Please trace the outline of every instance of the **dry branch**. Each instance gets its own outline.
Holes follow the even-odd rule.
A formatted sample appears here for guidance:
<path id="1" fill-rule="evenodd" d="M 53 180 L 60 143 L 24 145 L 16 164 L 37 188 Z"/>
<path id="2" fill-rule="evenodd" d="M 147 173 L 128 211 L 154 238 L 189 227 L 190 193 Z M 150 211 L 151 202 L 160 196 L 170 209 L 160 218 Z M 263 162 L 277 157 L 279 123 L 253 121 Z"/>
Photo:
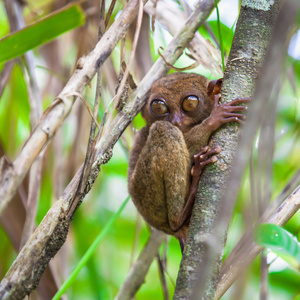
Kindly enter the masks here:
<path id="1" fill-rule="evenodd" d="M 35 159 L 50 141 L 71 111 L 73 104 L 77 97 L 75 93 L 82 93 L 86 85 L 92 80 L 98 69 L 108 57 L 118 42 L 125 34 L 136 15 L 138 7 L 138 0 L 131 0 L 127 6 L 98 43 L 92 52 L 87 57 L 81 58 L 78 62 L 76 69 L 74 73 L 62 91 L 42 115 L 42 117 L 29 138 L 28 138 L 12 166 L 8 167 L 0 173 L 0 214 L 10 200 Z"/>
<path id="2" fill-rule="evenodd" d="M 50 259 L 54 256 L 64 242 L 75 211 L 72 201 L 82 173 L 81 167 L 62 195 L 49 211 L 39 226 L 22 249 L 8 272 L 0 284 L 0 299 L 21 299 L 36 287 L 43 272 Z M 47 140 L 44 130 L 51 136 L 55 133 L 60 123 L 69 112 L 74 101 L 68 98 L 76 92 L 81 92 L 86 83 L 90 81 L 95 74 L 97 67 L 102 64 L 109 54 L 112 48 L 111 40 L 116 41 L 116 36 L 121 36 L 120 32 L 124 32 L 124 27 L 128 28 L 128 23 L 123 22 L 130 20 L 137 7 L 137 1 L 131 1 L 120 17 L 116 21 L 118 25 L 113 24 L 90 54 L 82 61 L 57 101 L 45 112 L 42 120 L 25 146 L 21 153 L 28 151 L 28 144 L 36 143 L 36 148 L 31 149 L 34 153 L 22 163 L 23 168 L 30 164 L 32 158 L 37 155 Z M 168 69 L 160 57 L 131 95 L 125 109 L 120 112 L 110 125 L 110 130 L 106 132 L 95 146 L 96 156 L 87 185 L 83 193 L 82 198 L 88 193 L 99 172 L 100 165 L 107 162 L 112 154 L 112 148 L 122 133 L 132 120 L 144 103 L 150 90 L 152 83 L 162 76 L 167 73 Z M 164 56 L 170 63 L 174 63 L 193 37 L 194 33 L 214 7 L 214 0 L 205 0 L 198 4 L 180 32 L 175 36 L 164 52 Z M 20 174 L 12 179 L 7 178 L 10 185 L 12 181 L 17 182 L 21 176 Z M 52 127 L 45 127 L 46 121 L 51 121 Z M 115 32 L 111 32 L 112 27 Z M 6 184 L 6 192 L 8 187 Z"/>
<path id="3" fill-rule="evenodd" d="M 150 15 L 154 18 L 165 27 L 174 36 L 184 23 L 186 18 L 184 13 L 178 6 L 175 2 L 169 0 L 165 0 L 155 1 L 153 0 L 148 2 L 145 6 L 144 10 Z M 220 77 L 223 74 L 222 69 L 220 64 L 221 60 L 220 51 L 213 46 L 209 41 L 202 37 L 199 32 L 196 32 L 193 39 L 191 41 L 188 46 L 188 48 L 196 61 L 209 70 L 214 73 L 215 71 Z"/>
<path id="4" fill-rule="evenodd" d="M 43 155 L 41 153 L 34 162 L 31 167 L 29 175 L 29 180 L 28 197 L 26 205 L 26 218 L 20 244 L 21 249 L 25 243 L 33 232 L 35 228 L 35 220 L 38 202 L 40 187 Z M 30 103 L 30 120 L 31 130 L 35 127 L 42 114 L 42 101 L 37 82 L 34 69 L 34 58 L 33 51 L 29 51 L 24 54 L 24 58 L 22 61 L 22 69 L 27 87 L 29 103 Z M 10 1 L 6 0 L 5 3 L 8 19 L 10 24 L 11 30 L 16 31 L 26 26 L 23 18 L 21 5 L 16 1 Z"/>
<path id="5" fill-rule="evenodd" d="M 151 235 L 146 245 L 143 249 L 135 263 L 132 266 L 125 281 L 121 287 L 115 299 L 116 300 L 128 300 L 132 299 L 140 287 L 145 281 L 145 277 L 152 262 L 158 252 L 159 247 L 166 238 L 165 234 L 161 232 L 153 229 Z"/>
<path id="6" fill-rule="evenodd" d="M 224 262 L 220 274 L 220 278 L 216 292 L 215 299 L 220 299 L 222 296 L 240 275 L 248 266 L 262 250 L 263 248 L 257 245 L 253 240 L 253 235 L 251 230 L 244 235 L 235 247 L 228 256 Z M 300 185 L 295 190 L 270 217 L 265 219 L 261 220 L 262 223 L 269 223 L 278 225 L 283 226 L 300 208 Z"/>

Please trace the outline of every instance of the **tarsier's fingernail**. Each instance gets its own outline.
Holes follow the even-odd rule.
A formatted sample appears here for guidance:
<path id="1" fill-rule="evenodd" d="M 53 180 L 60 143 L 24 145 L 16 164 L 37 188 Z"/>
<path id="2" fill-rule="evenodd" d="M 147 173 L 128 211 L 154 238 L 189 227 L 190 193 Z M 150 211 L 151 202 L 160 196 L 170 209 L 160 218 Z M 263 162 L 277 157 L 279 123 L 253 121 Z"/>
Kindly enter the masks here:
<path id="1" fill-rule="evenodd" d="M 214 151 L 219 153 L 221 151 L 221 147 L 220 146 L 216 146 L 214 149 Z"/>
<path id="2" fill-rule="evenodd" d="M 213 163 L 217 161 L 218 160 L 216 156 L 213 156 L 211 159 L 211 160 Z"/>

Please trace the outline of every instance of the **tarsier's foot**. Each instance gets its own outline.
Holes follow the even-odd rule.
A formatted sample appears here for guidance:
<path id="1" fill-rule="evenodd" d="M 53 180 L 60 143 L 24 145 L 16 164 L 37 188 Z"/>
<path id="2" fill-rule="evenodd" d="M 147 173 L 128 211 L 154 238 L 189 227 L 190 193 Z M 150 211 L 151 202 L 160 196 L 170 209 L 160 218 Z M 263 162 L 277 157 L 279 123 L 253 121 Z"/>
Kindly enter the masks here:
<path id="1" fill-rule="evenodd" d="M 183 252 L 186 242 L 188 231 L 188 224 L 187 226 L 186 224 L 182 226 L 180 230 L 175 233 L 174 235 L 178 240 L 180 244 L 181 251 L 183 254 Z"/>
<path id="2" fill-rule="evenodd" d="M 217 156 L 216 158 L 215 154 L 218 154 L 221 150 L 220 146 L 216 146 L 212 149 L 211 150 L 209 146 L 204 146 L 198 154 L 194 155 L 194 165 L 191 170 L 191 175 L 194 177 L 200 176 L 204 167 L 208 164 L 213 163 L 217 161 Z"/>
<path id="3" fill-rule="evenodd" d="M 212 113 L 210 117 L 210 125 L 215 129 L 219 128 L 221 126 L 226 123 L 232 122 L 236 122 L 240 124 L 243 124 L 243 120 L 245 119 L 245 116 L 238 112 L 243 112 L 247 110 L 248 108 L 247 106 L 243 106 L 239 105 L 242 104 L 247 103 L 251 101 L 251 98 L 238 98 L 229 102 L 223 104 L 219 104 L 220 94 L 219 94 L 215 96 L 215 100 L 214 107 Z"/>

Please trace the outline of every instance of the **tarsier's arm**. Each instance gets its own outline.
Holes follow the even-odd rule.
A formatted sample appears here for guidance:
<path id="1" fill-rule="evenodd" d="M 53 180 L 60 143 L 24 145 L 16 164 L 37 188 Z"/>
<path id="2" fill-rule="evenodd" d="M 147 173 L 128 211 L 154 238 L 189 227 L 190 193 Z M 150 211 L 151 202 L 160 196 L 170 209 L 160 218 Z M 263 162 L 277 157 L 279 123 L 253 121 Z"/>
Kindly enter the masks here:
<path id="1" fill-rule="evenodd" d="M 189 132 L 185 134 L 185 139 L 190 153 L 197 153 L 200 147 L 201 148 L 208 144 L 208 141 L 212 133 L 219 128 L 224 124 L 231 122 L 237 122 L 242 124 L 244 119 L 244 115 L 240 113 L 246 110 L 248 108 L 245 106 L 236 106 L 240 104 L 249 102 L 251 98 L 244 98 L 236 99 L 227 103 L 219 104 L 220 94 L 214 96 L 214 106 L 210 116 L 201 123 L 193 127 Z"/>
<path id="2" fill-rule="evenodd" d="M 185 140 L 191 157 L 195 153 L 199 152 L 199 153 L 194 156 L 194 165 L 191 170 L 192 180 L 184 210 L 183 210 L 178 224 L 183 224 L 185 220 L 190 214 L 193 206 L 199 183 L 201 174 L 205 166 L 210 163 L 213 163 L 218 160 L 214 154 L 220 153 L 221 149 L 218 145 L 211 150 L 207 145 L 211 134 L 225 123 L 234 122 L 243 123 L 244 115 L 238 113 L 244 111 L 248 108 L 244 106 L 235 106 L 239 104 L 249 102 L 250 98 L 237 99 L 225 104 L 219 105 L 218 100 L 219 102 L 220 95 L 215 95 L 213 111 L 208 118 L 198 125 L 194 126 L 189 132 L 185 134 Z M 184 247 L 186 236 L 180 236 L 179 239 L 182 249 Z M 200 153 L 199 148 L 202 149 Z"/>

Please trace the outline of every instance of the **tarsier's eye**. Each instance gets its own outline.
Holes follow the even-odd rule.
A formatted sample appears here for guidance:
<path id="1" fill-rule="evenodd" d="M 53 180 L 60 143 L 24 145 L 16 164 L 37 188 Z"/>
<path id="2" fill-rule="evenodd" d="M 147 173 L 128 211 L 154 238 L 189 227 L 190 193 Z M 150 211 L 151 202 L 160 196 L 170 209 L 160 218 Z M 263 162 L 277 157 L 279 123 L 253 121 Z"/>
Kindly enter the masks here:
<path id="1" fill-rule="evenodd" d="M 193 111 L 193 110 L 197 108 L 199 104 L 199 100 L 198 97 L 194 96 L 195 95 L 190 95 L 190 96 L 185 97 L 182 103 L 182 109 L 187 112 Z"/>
<path id="2" fill-rule="evenodd" d="M 159 115 L 163 115 L 167 113 L 168 113 L 169 110 L 168 109 L 167 105 L 161 100 L 153 100 L 150 105 L 151 110 L 154 114 Z"/>

